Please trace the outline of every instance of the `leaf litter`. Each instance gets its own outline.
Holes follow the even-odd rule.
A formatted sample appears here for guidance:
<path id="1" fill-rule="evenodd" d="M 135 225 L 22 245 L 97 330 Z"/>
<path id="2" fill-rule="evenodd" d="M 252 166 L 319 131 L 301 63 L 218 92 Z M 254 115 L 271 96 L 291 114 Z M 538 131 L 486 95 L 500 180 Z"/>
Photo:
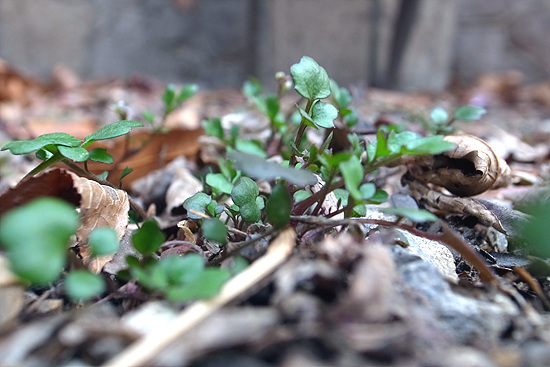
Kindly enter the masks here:
<path id="1" fill-rule="evenodd" d="M 335 222 L 304 219 L 295 225 L 301 242 L 290 228 L 267 236 L 265 245 L 256 249 L 251 266 L 228 282 L 214 299 L 174 305 L 153 296 L 147 299 L 135 284 L 110 282 L 111 288 L 101 298 L 80 309 L 63 298 L 60 285 L 27 290 L 16 282 L 3 260 L 0 264 L 0 360 L 9 365 L 186 365 L 194 366 L 233 365 L 283 366 L 306 365 L 354 366 L 369 365 L 483 365 L 490 366 L 547 365 L 550 360 L 550 338 L 547 319 L 550 270 L 544 260 L 512 254 L 518 224 L 526 219 L 510 205 L 525 199 L 550 175 L 548 167 L 549 148 L 547 83 L 523 87 L 512 74 L 491 74 L 481 79 L 474 87 L 442 96 L 367 90 L 357 103 L 362 116 L 377 126 L 398 122 L 417 132 L 419 127 L 410 123 L 411 117 L 436 105 L 450 106 L 481 99 L 491 110 L 479 125 L 456 124 L 462 131 L 487 141 L 459 155 L 416 157 L 406 163 L 409 172 L 400 184 L 403 167 L 386 169 L 388 191 L 397 193 L 399 185 L 408 185 L 408 196 L 446 220 L 454 230 L 434 239 L 434 223 L 422 223 L 413 228 L 406 218 L 399 219 L 398 229 L 388 228 L 387 223 L 395 223 L 395 214 L 372 211 L 368 226 L 359 221 Z M 195 243 L 192 223 L 183 223 L 178 208 L 183 200 L 201 189 L 193 174 L 204 162 L 215 164 L 225 153 L 214 145 L 201 144 L 200 120 L 230 114 L 246 105 L 238 91 L 211 91 L 199 95 L 170 116 L 169 133 L 156 136 L 157 141 L 140 149 L 148 131 L 133 134 L 131 142 L 119 137 L 109 149 L 118 165 L 88 167 L 97 173 L 109 169 L 111 185 L 104 185 L 57 168 L 23 181 L 0 196 L 0 213 L 40 196 L 57 196 L 74 205 L 85 219 L 73 245 L 81 248 L 71 266 L 86 266 L 109 277 L 125 267 L 123 253 L 137 255 L 128 240 L 134 227 L 127 218 L 129 204 L 126 192 L 112 187 L 126 165 L 135 169 L 123 186 L 158 219 L 162 229 L 173 236 L 160 251 L 204 253 L 206 244 Z M 67 71 L 59 71 L 55 86 L 36 82 L 1 64 L 0 77 L 8 86 L 0 94 L 3 134 L 11 138 L 33 138 L 42 133 L 64 131 L 82 138 L 90 134 L 107 115 L 105 106 L 118 103 L 121 96 L 136 110 L 157 110 L 161 87 L 145 79 L 81 83 Z M 121 245 L 118 254 L 94 263 L 87 262 L 86 232 L 108 224 L 114 227 Z M 474 171 L 436 171 L 448 159 L 471 160 Z M 490 226 L 506 234 L 499 250 L 487 241 Z M 10 174 L 23 175 L 12 168 L 3 168 L 2 179 L 17 182 Z M 482 186 L 466 182 L 478 173 L 487 177 Z M 263 236 L 261 227 L 258 234 L 239 233 L 244 244 L 253 236 Z M 501 176 L 509 186 L 501 190 L 496 183 Z M 328 213 L 337 199 L 322 204 Z M 463 149 L 467 136 L 454 141 Z M 460 249 L 472 248 L 470 259 Z M 527 172 L 537 179 L 526 183 Z M 58 115 L 48 122 L 41 116 Z"/>

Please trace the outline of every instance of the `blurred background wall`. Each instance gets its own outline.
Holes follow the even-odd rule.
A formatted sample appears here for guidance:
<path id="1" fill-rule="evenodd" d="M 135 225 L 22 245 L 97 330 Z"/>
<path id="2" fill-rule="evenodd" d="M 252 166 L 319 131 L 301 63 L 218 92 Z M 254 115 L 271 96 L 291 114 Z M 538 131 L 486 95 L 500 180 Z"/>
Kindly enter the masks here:
<path id="1" fill-rule="evenodd" d="M 313 56 L 341 85 L 358 84 L 406 90 L 443 90 L 453 81 L 470 83 L 484 73 L 514 69 L 522 72 L 528 82 L 550 78 L 550 2 L 544 0 L 301 0 L 0 0 L 0 57 L 28 75 L 48 80 L 55 65 L 62 64 L 72 69 L 83 79 L 145 75 L 167 82 L 195 82 L 207 88 L 240 87 L 245 79 L 255 75 L 269 85 L 275 72 L 281 70 L 287 71 L 303 55 Z"/>

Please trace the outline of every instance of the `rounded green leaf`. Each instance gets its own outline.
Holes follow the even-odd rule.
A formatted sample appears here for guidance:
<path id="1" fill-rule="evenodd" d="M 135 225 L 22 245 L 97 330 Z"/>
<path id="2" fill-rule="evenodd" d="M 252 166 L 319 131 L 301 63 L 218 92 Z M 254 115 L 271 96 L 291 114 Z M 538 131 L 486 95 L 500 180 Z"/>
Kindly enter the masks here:
<path id="1" fill-rule="evenodd" d="M 132 236 L 132 242 L 136 250 L 140 252 L 141 254 L 146 255 L 150 254 L 158 250 L 160 246 L 165 240 L 164 234 L 160 231 L 159 227 L 156 221 L 151 219 L 145 221 L 142 225 Z"/>
<path id="2" fill-rule="evenodd" d="M 322 102 L 318 102 L 313 106 L 312 113 L 312 119 L 315 124 L 320 127 L 326 128 L 330 128 L 334 127 L 334 121 L 338 116 L 338 111 L 332 104 Z"/>
<path id="3" fill-rule="evenodd" d="M 359 159 L 355 156 L 351 156 L 349 160 L 340 163 L 339 166 L 343 176 L 345 183 L 346 187 L 354 199 L 360 201 L 362 197 L 359 187 L 364 175 L 363 168 Z"/>
<path id="4" fill-rule="evenodd" d="M 184 256 L 175 255 L 162 258 L 158 264 L 165 274 L 165 277 L 170 285 L 179 285 L 189 283 L 196 280 L 200 275 L 204 269 L 204 260 L 200 254 L 187 254 Z"/>
<path id="5" fill-rule="evenodd" d="M 206 238 L 221 244 L 227 244 L 227 235 L 228 231 L 226 226 L 219 219 L 215 218 L 209 218 L 204 220 L 203 220 L 201 228 L 204 236 Z"/>
<path id="6" fill-rule="evenodd" d="M 255 202 L 256 198 L 259 194 L 259 190 L 257 184 L 251 179 L 247 177 L 241 177 L 233 188 L 231 192 L 231 196 L 235 204 L 239 207 L 247 203 L 251 202 Z"/>
<path id="7" fill-rule="evenodd" d="M 435 124 L 443 124 L 447 122 L 449 117 L 447 112 L 442 108 L 440 107 L 436 107 L 431 111 L 430 116 L 430 117 Z"/>
<path id="8" fill-rule="evenodd" d="M 206 183 L 214 189 L 219 192 L 227 194 L 231 194 L 231 190 L 233 189 L 233 184 L 223 174 L 219 173 L 210 173 L 206 175 Z"/>
<path id="9" fill-rule="evenodd" d="M 65 133 L 50 133 L 41 135 L 35 139 L 31 140 L 23 140 L 10 142 L 4 145 L 1 150 L 10 150 L 11 153 L 17 155 L 30 153 L 43 147 L 50 144 L 60 146 L 75 147 L 80 145 L 83 141 Z"/>
<path id="10" fill-rule="evenodd" d="M 230 272 L 224 269 L 216 268 L 206 268 L 196 280 L 190 283 L 177 287 L 171 287 L 166 292 L 167 298 L 172 301 L 180 302 L 203 298 L 208 298 L 216 295 L 221 289 L 224 283 L 230 278 L 231 274 Z"/>
<path id="11" fill-rule="evenodd" d="M 93 161 L 109 164 L 112 164 L 114 161 L 113 157 L 108 153 L 106 149 L 102 148 L 95 148 L 89 151 L 89 159 Z"/>
<path id="12" fill-rule="evenodd" d="M 79 146 L 77 147 L 71 147 L 63 146 L 59 145 L 58 148 L 59 152 L 65 157 L 77 162 L 81 162 L 86 161 L 89 157 L 89 153 L 86 149 Z"/>
<path id="13" fill-rule="evenodd" d="M 293 78 L 296 91 L 304 97 L 310 100 L 326 98 L 330 95 L 330 81 L 327 72 L 315 60 L 307 56 L 303 56 L 299 63 L 292 65 L 290 72 Z"/>
<path id="14" fill-rule="evenodd" d="M 288 224 L 290 220 L 291 210 L 291 197 L 284 184 L 277 184 L 272 190 L 272 192 L 266 203 L 266 211 L 267 221 L 271 223 L 274 227 L 278 228 L 282 228 Z"/>
<path id="15" fill-rule="evenodd" d="M 104 280 L 100 275 L 91 273 L 84 270 L 74 270 L 68 274 L 65 280 L 65 289 L 68 296 L 74 301 L 85 301 L 101 294 L 105 289 L 105 284 Z"/>
<path id="16" fill-rule="evenodd" d="M 477 106 L 468 105 L 466 106 L 461 106 L 455 110 L 453 115 L 456 120 L 469 121 L 478 120 L 481 116 L 487 112 L 485 109 Z"/>
<path id="17" fill-rule="evenodd" d="M 54 281 L 59 275 L 65 262 L 69 240 L 78 227 L 79 222 L 78 215 L 73 206 L 64 201 L 54 198 L 45 197 L 36 199 L 20 207 L 13 209 L 3 216 L 0 221 L 0 242 L 7 251 L 7 255 L 11 263 L 12 269 L 18 276 L 32 283 L 43 284 Z"/>
<path id="18" fill-rule="evenodd" d="M 132 128 L 137 127 L 143 127 L 144 125 L 140 122 L 129 120 L 123 120 L 107 125 L 103 127 L 97 131 L 89 135 L 85 138 L 83 146 L 85 147 L 88 146 L 95 141 L 109 139 L 117 137 L 125 134 L 129 132 Z"/>
<path id="19" fill-rule="evenodd" d="M 239 208 L 240 213 L 242 218 L 246 221 L 252 223 L 258 222 L 261 218 L 261 211 L 257 204 L 256 205 L 256 201 L 252 201 L 254 202 L 248 202 L 241 206 Z"/>
<path id="20" fill-rule="evenodd" d="M 188 211 L 193 210 L 205 214 L 206 212 L 206 208 L 212 201 L 211 196 L 201 192 L 199 192 L 188 198 L 183 202 L 183 206 L 188 212 L 188 217 L 192 219 L 201 219 L 201 217 Z"/>
<path id="21" fill-rule="evenodd" d="M 91 246 L 92 254 L 93 256 L 97 256 L 110 254 L 114 253 L 118 250 L 119 246 L 119 241 L 116 233 L 113 228 L 105 227 L 96 228 L 91 232 L 87 243 Z"/>

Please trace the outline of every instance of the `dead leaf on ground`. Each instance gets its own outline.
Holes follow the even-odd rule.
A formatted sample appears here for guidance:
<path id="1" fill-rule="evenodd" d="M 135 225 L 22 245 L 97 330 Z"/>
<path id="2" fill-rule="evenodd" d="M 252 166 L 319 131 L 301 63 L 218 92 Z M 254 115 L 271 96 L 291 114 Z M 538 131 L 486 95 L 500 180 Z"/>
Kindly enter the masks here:
<path id="1" fill-rule="evenodd" d="M 109 154 L 113 156 L 115 164 L 107 164 L 96 162 L 89 162 L 88 167 L 91 172 L 98 174 L 105 171 L 109 172 L 108 180 L 117 185 L 121 174 L 126 167 L 132 168 L 133 172 L 123 179 L 123 187 L 129 187 L 133 181 L 155 170 L 164 166 L 177 157 L 183 156 L 192 161 L 199 150 L 198 137 L 203 134 L 203 129 L 188 130 L 176 129 L 165 133 L 154 134 L 150 132 L 142 131 L 126 136 L 121 137 L 108 142 L 99 142 L 92 144 L 91 148 L 106 148 Z"/>
<path id="2" fill-rule="evenodd" d="M 455 143 L 456 147 L 452 150 L 437 155 L 414 157 L 408 161 L 409 172 L 414 179 L 426 184 L 432 184 L 443 187 L 453 194 L 462 197 L 474 196 L 490 189 L 495 189 L 509 185 L 511 181 L 510 170 L 506 162 L 498 157 L 486 142 L 472 135 L 462 134 L 446 136 L 444 140 Z"/>
<path id="3" fill-rule="evenodd" d="M 81 225 L 77 232 L 77 239 L 80 245 L 84 263 L 94 272 L 100 272 L 104 264 L 111 259 L 112 255 L 96 258 L 92 258 L 87 247 L 87 240 L 90 233 L 94 228 L 107 227 L 112 227 L 116 231 L 119 241 L 122 237 L 128 224 L 129 198 L 125 191 L 102 185 L 94 181 L 81 177 L 64 169 L 54 168 L 26 179 L 0 196 L 0 214 L 4 213 L 10 209 L 26 203 L 36 198 L 45 196 L 56 197 L 67 201 L 80 208 Z"/>

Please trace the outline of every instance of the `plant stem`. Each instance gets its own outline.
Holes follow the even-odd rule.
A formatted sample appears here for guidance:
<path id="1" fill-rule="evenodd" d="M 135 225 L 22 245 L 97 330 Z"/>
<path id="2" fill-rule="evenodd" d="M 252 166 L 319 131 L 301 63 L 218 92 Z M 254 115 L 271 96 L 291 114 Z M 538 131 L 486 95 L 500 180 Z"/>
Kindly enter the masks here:
<path id="1" fill-rule="evenodd" d="M 300 144 L 307 125 L 302 121 L 297 132 L 294 144 L 297 150 L 298 148 L 299 151 Z M 289 165 L 290 167 L 294 167 L 296 163 L 296 153 L 293 148 L 289 161 Z M 306 106 L 305 111 L 309 114 L 314 102 L 312 99 L 308 99 L 307 105 Z"/>

